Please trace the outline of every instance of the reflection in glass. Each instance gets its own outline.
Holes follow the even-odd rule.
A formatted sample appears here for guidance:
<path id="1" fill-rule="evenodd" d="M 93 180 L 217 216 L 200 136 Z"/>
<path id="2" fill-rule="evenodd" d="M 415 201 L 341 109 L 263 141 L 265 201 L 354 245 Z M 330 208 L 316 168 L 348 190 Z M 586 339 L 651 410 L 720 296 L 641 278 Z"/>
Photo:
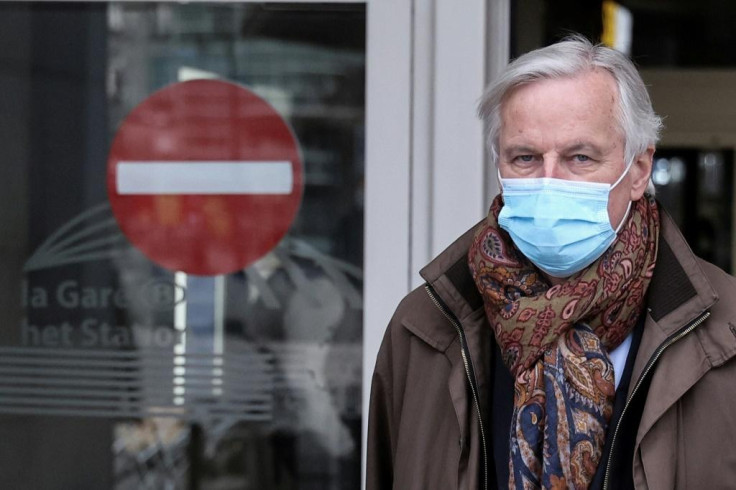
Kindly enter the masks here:
<path id="1" fill-rule="evenodd" d="M 22 138 L 0 126 L 0 135 L 13 158 L 14 185 L 3 193 L 1 224 L 17 240 L 0 251 L 7 282 L 2 298 L 11 298 L 0 340 L 0 438 L 11 443 L 24 460 L 8 459 L 0 466 L 0 481 L 28 488 L 139 488 L 338 489 L 359 487 L 361 406 L 364 88 L 365 70 L 365 10 L 363 5 L 255 4 L 182 4 L 168 3 L 2 5 L 3 31 L 15 33 L 4 55 L 12 76 L 0 75 L 0 82 Z M 305 190 L 299 213 L 288 235 L 270 253 L 250 267 L 226 276 L 203 277 L 165 269 L 148 260 L 119 230 L 107 200 L 105 166 L 109 144 L 124 117 L 152 93 L 168 84 L 196 78 L 220 78 L 247 86 L 269 102 L 289 123 L 299 142 L 305 169 Z"/>
<path id="2" fill-rule="evenodd" d="M 362 202 L 356 197 L 362 184 L 363 139 L 364 17 L 362 8 L 333 7 L 328 13 L 311 7 L 273 7 L 261 5 L 149 5 L 113 4 L 109 12 L 110 38 L 108 79 L 112 129 L 117 121 L 145 96 L 169 83 L 200 77 L 228 79 L 246 85 L 271 103 L 290 123 L 303 149 L 306 185 L 302 208 L 289 236 L 274 251 L 244 272 L 228 276 L 217 289 L 196 278 L 187 278 L 187 352 L 209 350 L 208 340 L 216 330 L 224 333 L 223 354 L 226 384 L 230 358 L 264 358 L 264 370 L 242 372 L 239 382 L 261 388 L 265 377 L 269 398 L 265 422 L 231 419 L 202 426 L 202 467 L 218 468 L 202 477 L 204 481 L 230 480 L 252 488 L 350 488 L 358 486 L 362 319 Z M 200 303 L 192 303 L 192 285 L 197 285 Z M 210 314 L 211 306 L 220 303 L 220 316 Z"/>

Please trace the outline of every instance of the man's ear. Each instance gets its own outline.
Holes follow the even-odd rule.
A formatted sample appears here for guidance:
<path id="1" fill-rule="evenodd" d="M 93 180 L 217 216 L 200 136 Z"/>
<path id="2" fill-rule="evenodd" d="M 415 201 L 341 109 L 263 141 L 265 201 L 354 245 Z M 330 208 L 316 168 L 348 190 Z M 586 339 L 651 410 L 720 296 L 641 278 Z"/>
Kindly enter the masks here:
<path id="1" fill-rule="evenodd" d="M 645 151 L 637 155 L 629 171 L 632 185 L 631 186 L 631 201 L 636 201 L 642 197 L 647 187 L 651 174 L 653 162 L 653 156 L 656 148 L 653 145 L 648 147 Z"/>

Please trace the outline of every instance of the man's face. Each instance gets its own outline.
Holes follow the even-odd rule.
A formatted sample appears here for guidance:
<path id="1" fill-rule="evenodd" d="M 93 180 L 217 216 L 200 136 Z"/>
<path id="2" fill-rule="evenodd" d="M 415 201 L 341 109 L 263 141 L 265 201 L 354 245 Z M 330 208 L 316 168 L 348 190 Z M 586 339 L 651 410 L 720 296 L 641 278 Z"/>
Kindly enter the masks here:
<path id="1" fill-rule="evenodd" d="M 501 128 L 499 142 L 499 170 L 502 178 L 533 178 L 546 177 L 570 180 L 613 184 L 625 170 L 624 151 L 624 138 L 616 117 L 618 94 L 614 78 L 606 70 L 594 70 L 574 77 L 539 81 L 517 88 L 504 99 L 501 110 Z M 629 202 L 641 198 L 646 188 L 651 168 L 654 147 L 636 157 L 631 169 L 623 179 L 611 192 L 608 205 L 609 218 L 614 230 L 624 217 Z"/>

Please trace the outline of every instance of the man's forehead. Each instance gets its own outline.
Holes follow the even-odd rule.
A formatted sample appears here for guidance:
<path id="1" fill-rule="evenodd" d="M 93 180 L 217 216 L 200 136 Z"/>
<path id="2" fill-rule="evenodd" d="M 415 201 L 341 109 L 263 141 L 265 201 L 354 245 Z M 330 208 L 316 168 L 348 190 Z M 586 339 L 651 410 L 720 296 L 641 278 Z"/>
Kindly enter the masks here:
<path id="1" fill-rule="evenodd" d="M 594 68 L 571 75 L 547 78 L 543 78 L 522 83 L 508 90 L 501 99 L 500 103 L 501 113 L 508 104 L 509 100 L 518 98 L 514 97 L 521 92 L 528 92 L 533 89 L 544 88 L 552 92 L 564 90 L 564 86 L 575 85 L 589 89 L 598 95 L 602 95 L 611 102 L 615 103 L 619 98 L 618 88 L 616 81 L 612 74 L 607 70 L 602 68 Z M 568 99 L 571 103 L 575 101 L 574 99 Z"/>
<path id="2" fill-rule="evenodd" d="M 511 87 L 502 98 L 505 99 L 512 95 L 515 91 L 525 88 L 541 84 L 558 82 L 573 81 L 600 81 L 607 85 L 612 92 L 617 92 L 617 86 L 615 76 L 608 70 L 601 67 L 594 67 L 571 74 L 564 74 L 557 76 L 549 76 L 528 80 Z"/>
<path id="3" fill-rule="evenodd" d="M 564 140 L 565 146 L 588 144 L 593 145 L 600 144 L 600 133 L 597 138 L 594 133 L 604 130 L 620 129 L 617 104 L 618 90 L 612 75 L 605 70 L 586 71 L 576 76 L 539 80 L 522 85 L 507 94 L 502 101 L 500 123 L 501 138 L 513 140 L 508 143 L 523 144 L 526 137 L 553 132 L 558 135 L 561 126 L 572 131 Z"/>

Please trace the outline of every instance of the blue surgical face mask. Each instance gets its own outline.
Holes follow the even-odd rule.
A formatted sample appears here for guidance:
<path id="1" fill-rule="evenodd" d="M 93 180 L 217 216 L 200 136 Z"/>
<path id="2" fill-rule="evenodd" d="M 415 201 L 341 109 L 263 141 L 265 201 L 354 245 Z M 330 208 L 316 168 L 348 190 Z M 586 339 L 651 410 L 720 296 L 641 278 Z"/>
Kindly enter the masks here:
<path id="1" fill-rule="evenodd" d="M 631 167 L 632 161 L 614 184 L 573 181 L 551 178 L 524 178 L 504 179 L 499 176 L 502 187 L 504 205 L 498 217 L 499 226 L 508 232 L 517 248 L 540 269 L 550 276 L 558 278 L 568 277 L 588 266 L 600 257 L 614 241 L 617 233 L 626 220 L 631 206 L 630 201 L 625 215 L 614 231 L 611 225 L 608 214 L 608 203 L 611 190 L 617 186 Z"/>

